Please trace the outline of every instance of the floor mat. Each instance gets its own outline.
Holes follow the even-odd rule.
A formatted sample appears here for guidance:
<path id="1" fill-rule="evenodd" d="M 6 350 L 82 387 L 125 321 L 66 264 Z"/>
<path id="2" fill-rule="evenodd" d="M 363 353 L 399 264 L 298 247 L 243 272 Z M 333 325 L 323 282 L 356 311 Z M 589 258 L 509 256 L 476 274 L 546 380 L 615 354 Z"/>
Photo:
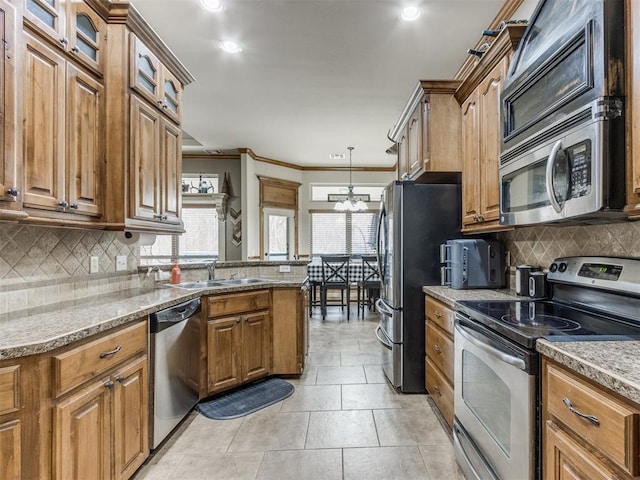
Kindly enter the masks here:
<path id="1" fill-rule="evenodd" d="M 294 386 L 288 382 L 279 378 L 271 378 L 252 384 L 234 391 L 228 394 L 209 400 L 203 400 L 196 406 L 196 410 L 207 417 L 213 419 L 230 419 L 244 416 L 271 405 L 288 397 L 294 392 Z"/>

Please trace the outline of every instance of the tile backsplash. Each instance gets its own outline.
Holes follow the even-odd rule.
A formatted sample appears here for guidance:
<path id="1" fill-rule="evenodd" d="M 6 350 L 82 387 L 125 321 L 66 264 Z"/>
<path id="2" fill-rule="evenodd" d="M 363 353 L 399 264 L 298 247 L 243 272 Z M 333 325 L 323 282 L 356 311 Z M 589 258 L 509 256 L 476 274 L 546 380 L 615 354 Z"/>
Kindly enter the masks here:
<path id="1" fill-rule="evenodd" d="M 583 226 L 539 226 L 519 228 L 515 230 L 500 233 L 499 238 L 505 242 L 507 250 L 511 253 L 511 266 L 522 264 L 530 264 L 547 268 L 555 258 L 563 256 L 589 255 L 604 256 L 640 257 L 640 222 L 625 222 L 619 223 Z"/>
<path id="2" fill-rule="evenodd" d="M 8 312 L 130 288 L 136 288 L 139 283 L 137 271 L 138 259 L 138 246 L 120 243 L 117 232 L 1 224 L 0 229 L 0 314 Z M 126 271 L 116 271 L 116 258 L 119 254 L 127 257 Z M 89 274 L 91 256 L 98 256 L 98 273 Z"/>

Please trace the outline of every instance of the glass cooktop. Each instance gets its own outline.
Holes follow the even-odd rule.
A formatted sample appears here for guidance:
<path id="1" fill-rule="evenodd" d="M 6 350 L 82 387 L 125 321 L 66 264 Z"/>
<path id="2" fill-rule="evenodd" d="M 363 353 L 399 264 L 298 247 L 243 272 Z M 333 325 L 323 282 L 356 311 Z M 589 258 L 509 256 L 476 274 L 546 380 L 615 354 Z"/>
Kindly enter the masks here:
<path id="1" fill-rule="evenodd" d="M 527 300 L 519 301 L 457 301 L 458 309 L 472 319 L 498 332 L 524 346 L 533 348 L 535 344 L 535 339 L 542 337 L 593 336 L 605 336 L 620 340 L 624 337 L 640 338 L 640 325 L 634 323 L 593 314 L 548 300 L 534 301 Z"/>

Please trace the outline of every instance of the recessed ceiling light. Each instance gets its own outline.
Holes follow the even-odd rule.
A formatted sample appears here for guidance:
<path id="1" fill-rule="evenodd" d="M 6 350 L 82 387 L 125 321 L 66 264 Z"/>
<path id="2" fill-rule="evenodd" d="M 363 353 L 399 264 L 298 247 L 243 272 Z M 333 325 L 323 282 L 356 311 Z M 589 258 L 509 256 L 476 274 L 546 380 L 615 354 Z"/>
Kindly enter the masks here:
<path id="1" fill-rule="evenodd" d="M 226 52 L 231 53 L 238 53 L 242 52 L 242 48 L 236 43 L 232 41 L 223 41 L 218 44 L 218 45 L 220 49 Z"/>
<path id="2" fill-rule="evenodd" d="M 206 9 L 215 12 L 222 11 L 224 7 L 222 1 L 223 0 L 200 0 L 201 5 Z"/>
<path id="3" fill-rule="evenodd" d="M 420 15 L 421 14 L 421 10 L 417 7 L 413 6 L 409 6 L 409 7 L 404 8 L 401 13 L 401 18 L 406 21 L 413 21 L 417 19 Z"/>
<path id="4" fill-rule="evenodd" d="M 346 158 L 344 153 L 336 153 L 334 154 L 329 154 L 329 159 L 332 160 L 343 160 Z"/>

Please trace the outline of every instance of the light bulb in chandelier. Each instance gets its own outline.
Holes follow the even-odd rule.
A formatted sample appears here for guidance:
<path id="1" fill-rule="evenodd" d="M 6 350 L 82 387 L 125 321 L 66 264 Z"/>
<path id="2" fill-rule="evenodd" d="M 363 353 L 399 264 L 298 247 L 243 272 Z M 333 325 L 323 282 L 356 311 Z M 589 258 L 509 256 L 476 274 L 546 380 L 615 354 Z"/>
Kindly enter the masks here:
<path id="1" fill-rule="evenodd" d="M 348 147 L 349 153 L 349 182 L 347 198 L 345 200 L 337 202 L 334 206 L 334 210 L 339 211 L 349 211 L 353 212 L 358 211 L 363 211 L 368 209 L 366 203 L 361 200 L 354 198 L 352 180 L 352 151 L 355 147 Z"/>

